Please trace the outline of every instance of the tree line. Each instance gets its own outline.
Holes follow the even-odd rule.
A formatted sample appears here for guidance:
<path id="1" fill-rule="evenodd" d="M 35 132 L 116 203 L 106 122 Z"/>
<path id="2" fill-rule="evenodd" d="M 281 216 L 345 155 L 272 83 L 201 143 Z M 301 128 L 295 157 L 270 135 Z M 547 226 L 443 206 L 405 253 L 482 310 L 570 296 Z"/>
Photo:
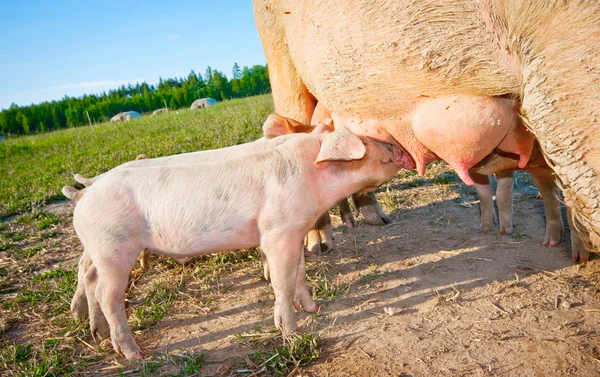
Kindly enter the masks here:
<path id="1" fill-rule="evenodd" d="M 159 79 L 158 85 L 151 85 L 145 82 L 125 86 L 99 94 L 84 95 L 80 97 L 65 97 L 61 100 L 23 106 L 13 104 L 7 109 L 0 112 L 0 135 L 23 135 L 44 132 L 57 129 L 109 121 L 112 116 L 123 111 L 149 112 L 166 106 L 170 109 L 189 107 L 196 99 L 209 97 L 221 101 L 229 99 L 264 94 L 270 90 L 270 86 L 267 66 L 255 65 L 250 68 L 245 67 L 241 70 L 236 62 L 233 67 L 231 81 L 220 71 L 208 67 L 204 76 L 197 74 L 192 70 L 186 78 Z"/>

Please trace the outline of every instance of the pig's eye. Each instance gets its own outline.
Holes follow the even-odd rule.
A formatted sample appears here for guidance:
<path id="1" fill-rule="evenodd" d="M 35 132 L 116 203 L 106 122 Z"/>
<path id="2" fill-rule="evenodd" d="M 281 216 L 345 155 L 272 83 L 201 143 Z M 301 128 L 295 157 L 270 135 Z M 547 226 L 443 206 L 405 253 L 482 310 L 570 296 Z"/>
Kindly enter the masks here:
<path id="1" fill-rule="evenodd" d="M 365 145 L 367 145 L 367 142 L 363 140 L 362 139 L 362 143 Z"/>

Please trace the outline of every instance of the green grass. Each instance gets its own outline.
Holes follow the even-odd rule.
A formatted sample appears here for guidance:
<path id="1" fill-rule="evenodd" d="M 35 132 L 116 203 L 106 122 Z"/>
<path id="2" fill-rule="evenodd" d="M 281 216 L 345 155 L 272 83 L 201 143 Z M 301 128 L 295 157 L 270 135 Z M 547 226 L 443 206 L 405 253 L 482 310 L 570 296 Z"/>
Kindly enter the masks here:
<path id="1" fill-rule="evenodd" d="M 36 344 L 12 344 L 8 342 L 0 343 L 0 368 L 7 376 L 30 377 L 59 376 L 68 376 L 79 370 L 84 366 L 79 363 L 73 363 L 71 359 L 72 355 L 72 344 L 64 343 L 57 339 L 48 339 Z"/>
<path id="2" fill-rule="evenodd" d="M 15 310 L 24 310 L 26 305 L 32 308 L 41 303 L 46 303 L 50 305 L 52 313 L 57 314 L 67 313 L 69 310 L 69 303 L 68 298 L 72 297 L 75 291 L 77 280 L 77 272 L 72 269 L 67 270 L 62 268 L 58 268 L 35 276 L 28 281 L 28 285 L 22 288 L 13 302 L 7 304 L 9 309 Z"/>
<path id="3" fill-rule="evenodd" d="M 144 360 L 138 363 L 142 365 L 127 371 L 120 371 L 119 376 L 133 375 L 143 377 L 156 375 L 173 377 L 196 376 L 202 376 L 200 369 L 206 362 L 206 354 L 186 351 L 175 354 L 161 354 L 153 356 L 150 360 Z M 171 372 L 178 369 L 176 374 Z"/>
<path id="4" fill-rule="evenodd" d="M 308 333 L 293 333 L 282 337 L 279 332 L 275 330 L 267 332 L 263 332 L 259 327 L 251 333 L 239 334 L 235 335 L 236 340 L 254 351 L 249 357 L 251 365 L 245 365 L 253 371 L 253 375 L 287 376 L 296 368 L 306 365 L 320 357 L 321 347 L 321 340 L 318 334 Z"/>
<path id="5" fill-rule="evenodd" d="M 154 287 L 153 288 L 144 299 L 142 304 L 136 308 L 135 313 L 132 319 L 132 329 L 133 331 L 145 329 L 159 322 L 164 317 L 168 310 L 173 304 L 177 298 L 177 292 L 175 288 L 163 287 L 158 282 L 154 282 Z"/>
<path id="6" fill-rule="evenodd" d="M 333 300 L 339 296 L 343 294 L 349 289 L 349 285 L 338 285 L 331 282 L 327 276 L 325 270 L 320 270 L 315 274 L 307 274 L 307 280 L 313 288 L 313 295 L 317 299 L 329 300 Z"/>
<path id="7" fill-rule="evenodd" d="M 260 260 L 260 255 L 257 249 L 247 249 L 249 250 L 221 253 L 201 256 L 195 259 L 190 265 L 192 269 L 192 277 L 199 280 L 203 279 L 209 282 L 215 279 L 224 272 L 228 272 L 238 268 L 243 265 L 243 262 Z"/>
<path id="8" fill-rule="evenodd" d="M 63 197 L 60 191 L 63 186 L 75 184 L 71 176 L 76 172 L 86 176 L 95 176 L 125 162 L 132 160 L 141 153 L 154 157 L 234 145 L 254 140 L 262 136 L 262 124 L 269 114 L 273 112 L 272 99 L 270 95 L 228 101 L 207 109 L 192 111 L 186 109 L 170 112 L 157 117 L 147 117 L 127 123 L 117 124 L 107 123 L 6 140 L 0 147 L 0 217 L 32 210 L 43 204 Z M 38 227 L 47 225 L 41 221 Z"/>

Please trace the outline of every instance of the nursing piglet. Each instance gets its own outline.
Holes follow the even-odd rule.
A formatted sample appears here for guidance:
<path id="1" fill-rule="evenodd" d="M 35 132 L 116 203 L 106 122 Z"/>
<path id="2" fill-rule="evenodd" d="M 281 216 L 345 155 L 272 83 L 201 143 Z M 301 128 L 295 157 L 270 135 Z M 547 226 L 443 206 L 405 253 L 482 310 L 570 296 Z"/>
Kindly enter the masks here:
<path id="1" fill-rule="evenodd" d="M 395 175 L 397 168 L 391 146 L 365 138 L 359 138 L 344 128 L 331 133 L 290 135 L 285 141 L 273 149 L 211 164 L 120 169 L 105 174 L 81 195 L 75 208 L 73 223 L 78 236 L 93 265 L 86 274 L 86 292 L 93 292 L 99 304 L 97 308 L 90 307 L 90 324 L 92 328 L 102 326 L 108 327 L 114 349 L 135 360 L 143 355 L 133 337 L 126 318 L 124 299 L 129 275 L 141 250 L 150 249 L 154 253 L 171 256 L 180 260 L 207 253 L 259 246 L 266 256 L 275 295 L 274 324 L 283 331 L 294 331 L 297 327 L 292 307 L 295 295 L 306 310 L 317 310 L 318 306 L 312 301 L 304 280 L 302 240 L 320 216 L 341 199 L 353 193 L 372 190 Z M 92 323 L 97 318 L 103 319 L 105 323 Z"/>
<path id="2" fill-rule="evenodd" d="M 268 140 L 263 138 L 256 141 L 219 149 L 186 153 L 149 159 L 147 155 L 139 155 L 135 160 L 120 165 L 107 172 L 92 178 L 86 178 L 76 173 L 75 180 L 89 187 L 108 174 L 112 174 L 116 171 L 124 169 L 157 167 L 164 166 L 184 166 L 221 162 L 229 159 L 270 150 L 285 142 L 289 136 L 283 136 Z M 95 306 L 94 302 L 88 302 L 85 285 L 85 275 L 92 264 L 88 253 L 84 250 L 79 262 L 78 283 L 76 291 L 71 302 L 71 311 L 75 319 L 80 320 L 85 318 L 88 314 L 90 306 Z M 264 133 L 275 133 L 277 129 L 283 128 L 288 121 L 284 118 L 272 115 L 263 127 Z M 63 190 L 64 195 L 68 198 L 78 201 L 87 190 L 78 191 L 67 185 Z M 316 127 L 316 132 L 325 132 L 331 130 L 329 126 L 330 120 Z M 144 269 L 147 265 L 147 253 L 141 252 L 140 263 Z M 264 263 L 265 276 L 268 280 L 268 265 Z M 101 337 L 102 328 L 107 326 L 101 326 L 98 330 Z"/>

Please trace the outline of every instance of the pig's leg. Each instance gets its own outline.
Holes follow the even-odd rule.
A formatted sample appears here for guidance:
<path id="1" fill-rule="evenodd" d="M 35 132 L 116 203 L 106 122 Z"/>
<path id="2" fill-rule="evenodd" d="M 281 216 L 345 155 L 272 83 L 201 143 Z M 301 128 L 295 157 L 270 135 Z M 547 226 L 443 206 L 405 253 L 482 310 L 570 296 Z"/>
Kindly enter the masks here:
<path id="1" fill-rule="evenodd" d="M 301 307 L 308 312 L 318 312 L 320 308 L 313 300 L 306 284 L 306 280 L 305 279 L 306 275 L 305 264 L 305 260 L 302 252 L 300 262 L 297 269 L 296 278 L 296 287 L 294 300 L 294 304 L 297 309 Z"/>
<path id="2" fill-rule="evenodd" d="M 389 217 L 381 207 L 377 200 L 374 192 L 369 192 L 364 194 L 353 194 L 352 196 L 356 209 L 361 211 L 366 223 L 372 225 L 381 225 L 388 224 L 392 222 L 391 218 Z"/>
<path id="3" fill-rule="evenodd" d="M 499 234 L 512 234 L 513 230 L 513 195 L 514 171 L 504 171 L 496 173 L 497 182 L 496 199 L 498 208 L 499 226 Z"/>
<path id="4" fill-rule="evenodd" d="M 98 275 L 96 267 L 92 264 L 89 267 L 84 276 L 85 288 L 87 299 L 89 315 L 90 329 L 93 336 L 97 336 L 101 339 L 107 339 L 110 335 L 110 330 L 109 325 L 102 311 L 97 297 Z"/>
<path id="5" fill-rule="evenodd" d="M 552 247 L 558 245 L 561 237 L 564 232 L 564 226 L 561 215 L 560 207 L 561 205 L 558 196 L 557 187 L 552 172 L 544 170 L 542 173 L 534 172 L 530 173 L 533 181 L 541 194 L 544 206 L 546 221 L 546 232 L 543 244 Z"/>
<path id="6" fill-rule="evenodd" d="M 474 187 L 479 197 L 480 203 L 480 213 L 481 219 L 480 232 L 486 233 L 492 230 L 495 222 L 495 212 L 493 204 L 493 196 L 489 176 L 470 172 L 471 177 L 475 183 Z"/>
<path id="7" fill-rule="evenodd" d="M 330 217 L 328 212 L 327 212 L 321 216 L 313 228 L 308 233 L 305 238 L 306 256 L 310 256 L 319 253 L 319 251 L 327 251 L 333 247 L 333 234 Z"/>
<path id="8" fill-rule="evenodd" d="M 340 211 L 340 216 L 345 226 L 349 228 L 354 228 L 356 225 L 354 217 L 350 208 L 348 199 L 344 198 L 338 203 Z"/>
<path id="9" fill-rule="evenodd" d="M 295 317 L 292 309 L 295 295 L 296 285 L 296 276 L 301 258 L 302 250 L 302 236 L 295 231 L 286 229 L 279 231 L 265 232 L 261 238 L 261 247 L 265 253 L 268 260 L 271 283 L 274 290 L 275 297 L 274 314 L 274 323 L 277 328 L 284 332 L 295 331 L 297 328 Z"/>
<path id="10" fill-rule="evenodd" d="M 122 353 L 127 359 L 138 359 L 144 356 L 134 339 L 126 317 L 125 306 L 125 292 L 127 287 L 129 275 L 133 268 L 139 253 L 139 248 L 129 250 L 109 245 L 105 245 L 106 249 L 102 253 L 99 258 L 94 258 L 94 264 L 98 271 L 98 284 L 96 288 L 96 294 L 102 310 L 110 326 L 110 335 L 114 350 L 118 353 Z"/>
<path id="11" fill-rule="evenodd" d="M 587 262 L 589 259 L 589 251 L 584 242 L 582 238 L 582 232 L 585 232 L 585 230 L 578 220 L 574 217 L 571 209 L 567 207 L 567 217 L 571 235 L 571 244 L 572 258 L 573 262 L 577 262 L 579 260 L 582 262 Z"/>
<path id="12" fill-rule="evenodd" d="M 78 263 L 78 282 L 76 291 L 71 302 L 71 312 L 75 320 L 80 320 L 88 316 L 88 304 L 86 295 L 85 280 L 85 275 L 92 263 L 92 262 L 85 250 L 84 251 Z"/>
<path id="13" fill-rule="evenodd" d="M 304 253 L 301 253 L 301 260 L 297 270 L 294 304 L 297 309 L 301 307 L 308 312 L 317 312 L 320 308 L 312 299 L 306 283 L 305 277 L 306 277 Z M 267 258 L 264 252 L 261 251 L 261 257 L 265 278 L 268 282 L 270 276 L 268 262 Z"/>

